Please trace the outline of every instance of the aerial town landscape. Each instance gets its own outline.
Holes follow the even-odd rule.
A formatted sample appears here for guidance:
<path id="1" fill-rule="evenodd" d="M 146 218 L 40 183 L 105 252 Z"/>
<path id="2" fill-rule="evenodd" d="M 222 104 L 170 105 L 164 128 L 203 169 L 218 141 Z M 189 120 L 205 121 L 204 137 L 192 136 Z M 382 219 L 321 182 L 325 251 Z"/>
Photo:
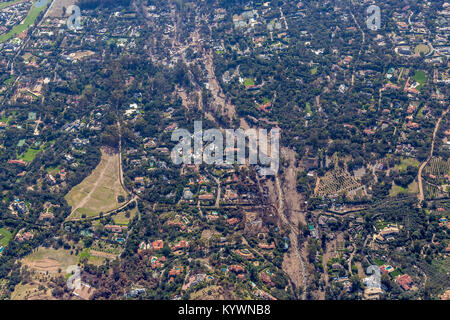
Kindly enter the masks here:
<path id="1" fill-rule="evenodd" d="M 450 300 L 450 116 L 449 112 L 450 54 L 450 2 L 443 0 L 80 0 L 0 0 L 0 275 L 0 298 L 9 300 Z M 233 161 L 174 163 L 177 133 L 185 129 L 196 140 L 195 123 L 201 121 L 204 131 L 279 129 L 279 166 L 273 174 L 265 174 L 262 165 Z M 223 147 L 232 153 L 242 150 L 232 142 Z M 224 149 L 210 148 L 222 157 Z"/>

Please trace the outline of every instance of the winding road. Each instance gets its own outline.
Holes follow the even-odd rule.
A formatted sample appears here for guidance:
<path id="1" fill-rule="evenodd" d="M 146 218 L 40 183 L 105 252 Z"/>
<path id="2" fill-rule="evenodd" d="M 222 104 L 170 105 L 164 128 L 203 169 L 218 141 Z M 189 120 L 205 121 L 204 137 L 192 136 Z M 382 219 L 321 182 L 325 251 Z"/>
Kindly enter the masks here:
<path id="1" fill-rule="evenodd" d="M 450 109 L 446 109 L 448 110 L 444 111 L 440 118 L 439 118 L 437 122 L 434 130 L 433 135 L 430 152 L 428 157 L 427 158 L 421 165 L 419 168 L 418 175 L 418 180 L 419 190 L 418 197 L 419 203 L 419 207 L 422 207 L 422 201 L 423 203 L 425 197 L 424 196 L 423 184 L 422 173 L 425 166 L 426 166 L 433 156 L 434 150 L 435 141 L 436 137 L 440 124 L 442 120 L 446 115 Z"/>

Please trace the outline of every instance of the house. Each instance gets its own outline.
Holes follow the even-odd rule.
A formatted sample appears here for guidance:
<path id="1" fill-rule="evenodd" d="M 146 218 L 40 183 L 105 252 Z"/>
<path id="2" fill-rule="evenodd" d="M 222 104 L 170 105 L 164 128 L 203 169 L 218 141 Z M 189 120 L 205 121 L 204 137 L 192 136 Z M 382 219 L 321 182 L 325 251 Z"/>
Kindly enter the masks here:
<path id="1" fill-rule="evenodd" d="M 374 240 L 378 242 L 381 242 L 393 240 L 395 236 L 399 234 L 400 230 L 400 228 L 396 226 L 388 226 L 379 232 L 378 234 L 374 235 Z"/>
<path id="2" fill-rule="evenodd" d="M 152 242 L 152 247 L 154 251 L 156 251 L 161 250 L 164 246 L 164 242 L 161 240 L 156 240 Z"/>
<path id="3" fill-rule="evenodd" d="M 108 224 L 104 226 L 104 229 L 111 232 L 117 233 L 121 233 L 127 230 L 127 226 L 111 225 Z"/>
<path id="4" fill-rule="evenodd" d="M 234 225 L 240 222 L 240 219 L 234 217 L 232 218 L 227 219 L 227 223 L 230 225 Z"/>
<path id="5" fill-rule="evenodd" d="M 173 282 L 175 277 L 183 273 L 184 268 L 182 267 L 184 266 L 181 266 L 177 267 L 173 267 L 169 272 L 169 282 Z"/>
<path id="6" fill-rule="evenodd" d="M 144 177 L 135 177 L 134 179 L 134 183 L 137 185 L 144 185 Z"/>
<path id="7" fill-rule="evenodd" d="M 182 230 L 186 229 L 185 228 L 185 225 L 182 223 L 183 222 L 170 220 L 166 223 L 170 226 L 176 226 L 180 228 Z"/>
<path id="8" fill-rule="evenodd" d="M 260 272 L 259 277 L 263 283 L 267 285 L 269 287 L 274 287 L 275 285 L 275 284 L 271 279 L 271 277 L 267 269 L 266 271 L 264 271 Z"/>
<path id="9" fill-rule="evenodd" d="M 241 257 L 245 259 L 253 260 L 255 258 L 253 254 L 248 250 L 246 249 L 241 249 L 243 250 L 238 249 L 238 250 L 233 251 Z"/>
<path id="10" fill-rule="evenodd" d="M 15 236 L 15 240 L 19 242 L 22 242 L 26 240 L 30 240 L 35 236 L 30 232 L 26 232 L 22 233 L 20 232 Z"/>
<path id="11" fill-rule="evenodd" d="M 272 106 L 271 101 L 269 101 L 264 104 L 258 105 L 257 109 L 259 110 L 257 111 L 263 111 L 265 113 L 269 112 L 269 108 Z"/>
<path id="12" fill-rule="evenodd" d="M 164 129 L 164 132 L 167 132 L 172 131 L 178 128 L 178 124 L 176 123 L 174 123 L 168 126 Z"/>
<path id="13" fill-rule="evenodd" d="M 178 266 L 180 267 L 173 267 L 169 272 L 169 276 L 175 276 L 180 275 L 183 271 L 184 270 L 183 266 Z"/>
<path id="14" fill-rule="evenodd" d="M 13 202 L 12 207 L 16 211 L 21 214 L 25 214 L 27 212 L 27 208 L 25 203 L 22 201 L 20 201 L 17 199 Z"/>
<path id="15" fill-rule="evenodd" d="M 259 289 L 258 289 L 254 291 L 255 296 L 256 296 L 263 299 L 268 300 L 277 300 L 277 299 L 268 293 Z"/>
<path id="16" fill-rule="evenodd" d="M 26 166 L 28 163 L 22 160 L 8 160 L 8 164 L 17 164 L 21 165 Z"/>
<path id="17" fill-rule="evenodd" d="M 258 247 L 262 249 L 270 250 L 275 248 L 275 245 L 273 241 L 272 241 L 270 245 L 268 244 L 262 243 L 258 243 Z"/>
<path id="18" fill-rule="evenodd" d="M 152 256 L 150 261 L 151 263 L 151 268 L 154 269 L 164 266 L 164 264 L 166 261 L 165 255 L 159 258 L 154 256 Z"/>
<path id="19" fill-rule="evenodd" d="M 410 121 L 405 125 L 410 129 L 416 129 L 420 128 L 420 125 L 419 124 L 415 122 Z"/>
<path id="20" fill-rule="evenodd" d="M 50 220 L 54 219 L 54 214 L 51 212 L 42 212 L 39 217 L 40 222 L 41 221 L 44 220 Z"/>
<path id="21" fill-rule="evenodd" d="M 380 296 L 383 292 L 381 288 L 373 287 L 366 287 L 364 291 L 364 299 L 369 300 L 376 300 L 380 298 Z"/>
<path id="22" fill-rule="evenodd" d="M 166 147 L 159 147 L 161 148 L 156 148 L 155 151 L 162 154 L 169 154 L 170 152 L 168 148 Z"/>
<path id="23" fill-rule="evenodd" d="M 380 267 L 380 271 L 384 274 L 387 274 L 394 271 L 395 270 L 392 266 L 388 265 L 384 265 Z"/>
<path id="24" fill-rule="evenodd" d="M 89 139 L 84 139 L 77 138 L 73 139 L 72 143 L 76 148 L 80 149 L 84 146 L 88 144 L 89 144 Z"/>
<path id="25" fill-rule="evenodd" d="M 182 286 L 182 290 L 184 291 L 205 281 L 211 280 L 215 279 L 212 276 L 201 273 L 202 274 L 197 274 L 189 277 L 189 279 L 187 283 L 186 283 Z"/>
<path id="26" fill-rule="evenodd" d="M 51 186 L 55 185 L 56 184 L 56 180 L 54 176 L 50 174 L 47 174 L 45 179 L 47 183 Z"/>
<path id="27" fill-rule="evenodd" d="M 231 265 L 228 269 L 228 270 L 237 274 L 244 273 L 245 271 L 245 270 L 242 266 L 238 265 Z"/>
<path id="28" fill-rule="evenodd" d="M 171 249 L 173 250 L 171 251 L 175 251 L 180 249 L 189 248 L 189 242 L 185 241 L 186 240 L 181 240 L 178 244 L 174 245 Z"/>
<path id="29" fill-rule="evenodd" d="M 236 191 L 231 189 L 227 189 L 225 193 L 225 198 L 231 200 L 231 201 L 236 200 L 238 199 L 238 195 Z"/>
<path id="30" fill-rule="evenodd" d="M 199 201 L 200 200 L 205 201 L 213 200 L 214 199 L 214 195 L 211 193 L 205 193 L 198 196 Z"/>
<path id="31" fill-rule="evenodd" d="M 399 285 L 406 291 L 410 290 L 411 289 L 412 281 L 411 277 L 407 274 L 403 274 L 403 275 L 397 277 L 396 280 Z"/>

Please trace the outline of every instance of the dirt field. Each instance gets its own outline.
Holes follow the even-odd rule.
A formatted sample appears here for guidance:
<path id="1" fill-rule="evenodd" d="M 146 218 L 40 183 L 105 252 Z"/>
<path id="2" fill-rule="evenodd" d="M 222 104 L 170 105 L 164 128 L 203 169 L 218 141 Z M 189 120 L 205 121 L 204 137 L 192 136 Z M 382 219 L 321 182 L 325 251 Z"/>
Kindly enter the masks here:
<path id="1" fill-rule="evenodd" d="M 36 251 L 22 259 L 22 264 L 25 265 L 34 270 L 41 272 L 57 273 L 60 268 L 64 273 L 68 266 L 76 264 L 78 260 L 77 256 L 73 255 L 70 255 L 70 251 L 62 249 L 56 250 L 52 248 L 47 248 L 40 247 Z"/>
<path id="2" fill-rule="evenodd" d="M 223 288 L 219 286 L 209 286 L 196 292 L 192 294 L 191 293 L 190 299 L 195 300 L 223 300 L 228 298 L 230 298 L 225 296 L 226 294 Z"/>
<path id="3" fill-rule="evenodd" d="M 54 300 L 49 289 L 39 290 L 39 284 L 34 282 L 35 283 L 27 284 L 21 284 L 17 285 L 14 291 L 11 296 L 11 300 Z"/>
<path id="4" fill-rule="evenodd" d="M 86 50 L 84 51 L 80 51 L 74 52 L 69 54 L 69 57 L 73 59 L 75 61 L 80 60 L 87 57 L 91 56 L 95 54 L 95 52 L 90 50 Z"/>
<path id="5" fill-rule="evenodd" d="M 21 260 L 22 265 L 28 268 L 31 273 L 31 279 L 29 279 L 27 283 L 21 283 L 16 286 L 14 291 L 11 296 L 11 300 L 52 300 L 54 299 L 48 286 L 51 280 L 58 276 L 65 276 L 67 268 L 71 265 L 77 264 L 79 258 L 75 255 L 71 255 L 69 250 L 39 247 L 39 248 L 32 253 Z"/>
<path id="6" fill-rule="evenodd" d="M 98 251 L 94 250 L 90 250 L 90 254 L 95 257 L 96 257 L 104 258 L 113 260 L 119 256 L 114 254 Z"/>
<path id="7" fill-rule="evenodd" d="M 95 289 L 87 285 L 83 284 L 82 284 L 81 288 L 74 290 L 74 294 L 80 298 L 84 300 L 90 300 L 93 295 L 95 291 Z"/>
<path id="8" fill-rule="evenodd" d="M 132 219 L 136 216 L 137 212 L 137 207 L 135 207 L 135 208 L 129 211 L 129 215 L 128 219 L 126 216 L 126 212 L 124 211 L 121 212 L 112 216 L 114 223 L 120 225 L 128 225 Z"/>
<path id="9" fill-rule="evenodd" d="M 119 153 L 114 154 L 102 149 L 102 156 L 101 161 L 91 174 L 78 185 L 73 188 L 65 197 L 68 203 L 72 208 L 72 213 L 66 220 L 79 219 L 83 217 L 83 213 L 87 217 L 93 217 L 98 216 L 101 212 L 105 213 L 120 207 L 117 198 L 120 195 L 126 197 L 126 192 L 122 187 L 119 180 Z"/>
<path id="10" fill-rule="evenodd" d="M 63 17 L 63 7 L 67 8 L 66 9 L 71 5 L 75 4 L 75 0 L 54 0 L 54 1 L 49 11 L 47 16 L 50 17 Z M 67 12 L 66 15 L 67 17 Z"/>

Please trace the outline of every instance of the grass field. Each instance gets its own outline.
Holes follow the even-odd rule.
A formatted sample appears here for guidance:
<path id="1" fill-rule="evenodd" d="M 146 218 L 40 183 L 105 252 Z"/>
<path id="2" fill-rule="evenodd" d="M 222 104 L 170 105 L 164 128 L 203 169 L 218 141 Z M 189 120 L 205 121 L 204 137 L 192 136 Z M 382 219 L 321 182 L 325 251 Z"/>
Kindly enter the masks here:
<path id="1" fill-rule="evenodd" d="M 389 195 L 393 197 L 394 196 L 396 196 L 401 193 L 408 194 L 413 194 L 418 193 L 418 185 L 416 181 L 414 181 L 410 184 L 409 184 L 407 188 L 402 188 L 404 187 L 399 186 L 394 183 L 390 191 Z"/>
<path id="2" fill-rule="evenodd" d="M 119 180 L 119 154 L 109 154 L 102 150 L 102 157 L 99 164 L 88 177 L 87 177 L 78 185 L 73 188 L 64 198 L 72 208 L 72 212 L 68 219 L 80 219 L 84 215 L 87 217 L 93 217 L 98 216 L 101 212 L 105 213 L 111 210 L 118 208 L 121 204 L 118 203 L 117 198 L 120 195 L 126 197 L 126 192 L 122 187 Z"/>
<path id="3" fill-rule="evenodd" d="M 3 228 L 1 228 L 0 231 L 0 246 L 1 246 L 5 247 L 11 240 L 13 236 L 7 229 Z"/>
<path id="4" fill-rule="evenodd" d="M 52 279 L 60 275 L 65 276 L 67 268 L 78 263 L 78 257 L 73 254 L 72 255 L 70 250 L 66 250 L 62 248 L 58 249 L 51 248 L 39 247 L 32 253 L 25 257 L 21 261 L 22 265 L 27 267 L 31 272 L 30 279 L 17 285 L 11 296 L 11 300 L 45 300 L 54 299 L 51 293 L 50 284 Z"/>
<path id="5" fill-rule="evenodd" d="M 253 80 L 254 79 L 248 78 L 247 77 L 244 81 L 244 86 L 250 86 L 255 84 Z"/>
<path id="6" fill-rule="evenodd" d="M 206 287 L 191 294 L 190 297 L 191 300 L 221 300 L 225 299 L 225 297 L 222 292 L 221 294 L 220 292 L 224 290 L 223 289 L 221 290 L 220 291 L 221 287 L 213 285 Z"/>
<path id="7" fill-rule="evenodd" d="M 34 5 L 35 1 L 34 1 L 32 6 L 25 19 L 19 24 L 13 27 L 9 32 L 5 34 L 0 36 L 0 43 L 6 41 L 23 32 L 28 29 L 31 25 L 33 25 L 40 13 L 45 10 L 50 2 L 50 1 L 45 5 L 39 8 Z"/>
<path id="8" fill-rule="evenodd" d="M 71 255 L 69 250 L 65 250 L 61 248 L 57 250 L 50 248 L 39 247 L 36 251 L 22 259 L 22 263 L 27 266 L 38 271 L 54 273 L 58 272 L 60 268 L 64 274 L 67 268 L 71 265 L 76 265 L 78 262 L 78 257 L 74 255 Z"/>
<path id="9" fill-rule="evenodd" d="M 311 114 L 312 112 L 311 106 L 309 102 L 306 102 L 306 112 Z"/>
<path id="10" fill-rule="evenodd" d="M 34 282 L 35 283 L 20 284 L 15 287 L 14 291 L 11 295 L 11 300 L 52 300 L 54 299 L 49 288 L 45 288 L 40 287 L 40 283 Z"/>
<path id="11" fill-rule="evenodd" d="M 127 219 L 126 215 L 126 211 L 123 211 L 112 217 L 115 224 L 120 225 L 128 225 L 129 223 L 134 217 L 137 213 L 137 207 L 136 207 L 130 211 L 129 212 L 129 216 Z"/>
<path id="12" fill-rule="evenodd" d="M 424 44 L 420 44 L 416 46 L 414 52 L 415 50 L 415 54 L 419 54 L 422 53 L 426 55 L 427 54 L 430 52 L 430 48 L 426 45 Z"/>
<path id="13" fill-rule="evenodd" d="M 318 67 L 315 67 L 310 70 L 311 75 L 315 75 L 317 73 L 318 69 Z"/>
<path id="14" fill-rule="evenodd" d="M 29 148 L 24 155 L 19 158 L 27 162 L 32 162 L 40 151 L 42 151 L 39 149 Z"/>
<path id="15" fill-rule="evenodd" d="M 14 81 L 15 81 L 16 77 L 14 76 L 12 76 L 3 82 L 5 83 L 3 84 L 8 85 Z"/>
<path id="16" fill-rule="evenodd" d="M 411 158 L 402 158 L 400 164 L 395 166 L 395 169 L 401 171 L 406 171 L 407 167 L 409 166 L 413 166 L 418 168 L 420 166 L 420 162 L 418 160 Z"/>
<path id="17" fill-rule="evenodd" d="M 420 84 L 417 88 L 419 91 L 427 81 L 427 77 L 425 72 L 423 71 L 416 71 L 414 77 L 412 78 Z"/>
<path id="18" fill-rule="evenodd" d="M 394 270 L 394 271 L 390 273 L 390 275 L 392 278 L 396 278 L 398 276 L 403 274 L 404 273 L 400 270 L 402 269 L 398 269 Z"/>
<path id="19" fill-rule="evenodd" d="M 382 265 L 386 264 L 386 261 L 379 259 L 375 258 L 373 259 L 375 264 L 379 266 L 383 266 Z"/>
<path id="20" fill-rule="evenodd" d="M 80 263 L 83 258 L 87 258 L 87 263 L 92 264 L 98 266 L 103 265 L 107 258 L 94 255 L 91 254 L 90 249 L 86 249 L 79 253 L 79 262 L 80 260 Z M 94 253 L 95 255 L 95 250 Z"/>
<path id="21" fill-rule="evenodd" d="M 60 170 L 60 165 L 59 165 L 55 167 L 48 167 L 44 170 L 48 173 L 53 175 L 54 177 Z"/>

